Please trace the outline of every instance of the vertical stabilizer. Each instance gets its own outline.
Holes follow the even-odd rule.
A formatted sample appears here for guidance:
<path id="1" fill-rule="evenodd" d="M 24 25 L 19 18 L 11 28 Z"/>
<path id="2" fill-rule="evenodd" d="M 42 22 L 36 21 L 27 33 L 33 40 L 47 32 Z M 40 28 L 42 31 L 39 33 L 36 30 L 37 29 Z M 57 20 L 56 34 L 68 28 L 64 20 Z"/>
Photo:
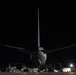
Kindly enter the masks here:
<path id="1" fill-rule="evenodd" d="M 40 47 L 40 30 L 39 19 L 39 6 L 38 8 L 38 47 Z"/>

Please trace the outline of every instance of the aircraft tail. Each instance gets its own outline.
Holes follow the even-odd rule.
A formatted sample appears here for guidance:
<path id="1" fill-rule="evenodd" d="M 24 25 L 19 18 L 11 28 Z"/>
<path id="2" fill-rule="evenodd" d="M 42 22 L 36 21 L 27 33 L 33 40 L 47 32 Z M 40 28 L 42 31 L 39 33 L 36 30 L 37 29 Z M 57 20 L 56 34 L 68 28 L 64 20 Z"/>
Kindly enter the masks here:
<path id="1" fill-rule="evenodd" d="M 39 19 L 39 6 L 38 8 L 38 49 L 40 46 L 40 30 Z"/>

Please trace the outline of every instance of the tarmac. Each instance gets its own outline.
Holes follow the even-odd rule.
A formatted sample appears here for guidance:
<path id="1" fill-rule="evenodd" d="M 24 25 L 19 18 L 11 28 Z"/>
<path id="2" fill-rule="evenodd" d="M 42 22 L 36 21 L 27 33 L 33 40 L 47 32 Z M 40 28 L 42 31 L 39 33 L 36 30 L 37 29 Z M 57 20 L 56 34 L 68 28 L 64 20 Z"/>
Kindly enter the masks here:
<path id="1" fill-rule="evenodd" d="M 16 73 L 10 72 L 12 73 L 8 72 L 1 72 L 0 75 L 76 75 L 76 72 L 66 72 L 68 73 L 60 72 L 55 73 L 57 72 L 42 72 L 40 73 L 36 72 L 38 73 L 34 72 L 20 72 Z"/>

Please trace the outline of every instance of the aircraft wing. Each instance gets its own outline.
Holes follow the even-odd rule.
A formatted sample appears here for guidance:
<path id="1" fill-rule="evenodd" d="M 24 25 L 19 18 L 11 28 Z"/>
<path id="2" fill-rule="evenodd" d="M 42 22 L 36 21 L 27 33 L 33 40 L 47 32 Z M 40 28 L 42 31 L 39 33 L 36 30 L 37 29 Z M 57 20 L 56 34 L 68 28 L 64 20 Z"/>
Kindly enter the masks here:
<path id="1" fill-rule="evenodd" d="M 19 51 L 24 52 L 30 54 L 32 54 L 32 51 L 30 51 L 24 48 L 14 46 L 8 45 L 1 45 L 0 43 L 0 46 L 8 47 L 9 48 L 17 49 Z"/>
<path id="2" fill-rule="evenodd" d="M 73 47 L 75 47 L 76 45 L 76 44 L 75 44 L 68 46 L 56 49 L 46 51 L 46 53 L 50 53 L 63 50 L 66 49 Z"/>

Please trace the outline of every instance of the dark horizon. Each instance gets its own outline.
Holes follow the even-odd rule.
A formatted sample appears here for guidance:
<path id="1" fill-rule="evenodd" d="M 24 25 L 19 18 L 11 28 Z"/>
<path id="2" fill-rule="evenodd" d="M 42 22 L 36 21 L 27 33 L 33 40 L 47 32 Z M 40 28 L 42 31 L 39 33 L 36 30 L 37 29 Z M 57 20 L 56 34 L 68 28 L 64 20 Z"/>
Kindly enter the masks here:
<path id="1" fill-rule="evenodd" d="M 24 4 L 18 5 L 4 5 L 4 7 L 2 7 L 1 21 L 0 30 L 0 44 L 12 45 L 15 46 L 24 48 L 29 50 L 36 51 L 38 47 L 37 46 L 37 11 L 38 3 L 33 2 L 28 5 L 28 6 Z M 40 12 L 40 32 L 41 44 L 41 48 L 42 46 L 45 50 L 50 50 L 65 47 L 74 44 L 76 44 L 76 33 L 75 29 L 76 21 L 75 7 L 73 6 L 66 5 L 65 7 L 60 5 L 61 6 L 55 5 L 45 5 L 45 6 L 40 3 L 39 6 Z M 49 54 L 48 53 L 48 57 L 47 61 L 62 61 L 76 59 L 76 47 L 74 47 L 60 51 Z M 29 61 L 30 56 L 28 54 L 22 53 L 19 52 L 14 49 L 6 48 L 1 47 L 0 50 L 0 59 L 4 59 L 12 60 L 12 59 L 25 61 L 26 58 L 26 61 Z"/>

